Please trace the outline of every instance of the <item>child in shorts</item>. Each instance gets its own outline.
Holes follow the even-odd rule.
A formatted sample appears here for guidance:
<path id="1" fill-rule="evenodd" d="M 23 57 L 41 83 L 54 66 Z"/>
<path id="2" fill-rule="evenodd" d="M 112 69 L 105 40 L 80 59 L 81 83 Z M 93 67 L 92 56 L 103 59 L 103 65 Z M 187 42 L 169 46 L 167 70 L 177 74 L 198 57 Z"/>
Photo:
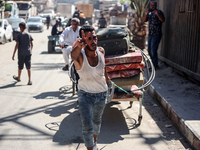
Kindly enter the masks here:
<path id="1" fill-rule="evenodd" d="M 28 74 L 28 85 L 32 85 L 31 76 L 31 59 L 33 44 L 33 39 L 26 31 L 25 33 L 26 25 L 24 22 L 21 22 L 19 25 L 19 26 L 21 33 L 17 36 L 16 40 L 16 44 L 14 50 L 12 58 L 14 61 L 15 54 L 18 49 L 18 76 L 13 76 L 14 79 L 18 82 L 22 81 L 21 80 L 21 73 L 25 63 Z"/>

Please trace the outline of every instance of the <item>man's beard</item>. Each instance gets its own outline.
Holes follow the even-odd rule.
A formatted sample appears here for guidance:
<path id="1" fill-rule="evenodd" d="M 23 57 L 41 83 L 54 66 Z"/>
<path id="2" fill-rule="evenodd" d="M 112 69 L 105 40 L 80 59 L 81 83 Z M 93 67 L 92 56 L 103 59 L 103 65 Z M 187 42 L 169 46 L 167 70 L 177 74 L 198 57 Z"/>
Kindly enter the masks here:
<path id="1" fill-rule="evenodd" d="M 88 49 L 88 50 L 93 52 L 97 50 L 95 49 L 96 50 L 92 50 L 87 44 L 86 49 Z"/>

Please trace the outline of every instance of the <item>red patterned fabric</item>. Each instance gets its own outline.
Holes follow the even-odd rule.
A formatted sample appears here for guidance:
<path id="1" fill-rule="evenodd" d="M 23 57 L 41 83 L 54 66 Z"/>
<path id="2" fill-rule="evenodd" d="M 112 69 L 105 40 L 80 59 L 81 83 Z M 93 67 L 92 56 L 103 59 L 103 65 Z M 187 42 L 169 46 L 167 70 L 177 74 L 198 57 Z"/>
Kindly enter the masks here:
<path id="1" fill-rule="evenodd" d="M 140 69 L 145 67 L 145 63 L 143 62 L 139 63 L 135 63 L 125 64 L 111 65 L 107 65 L 106 67 L 106 71 L 109 72 L 121 70 L 125 70 L 129 69 L 133 70 L 131 69 Z"/>
<path id="2" fill-rule="evenodd" d="M 138 91 L 127 91 L 130 93 L 128 94 L 124 92 L 115 92 L 113 98 L 114 99 L 121 99 L 132 98 L 134 96 L 137 98 L 142 98 L 143 93 L 142 92 L 141 90 L 136 90 Z M 131 90 L 138 88 L 136 85 L 132 85 L 131 88 Z"/>
<path id="3" fill-rule="evenodd" d="M 116 78 L 127 77 L 131 77 L 136 75 L 140 73 L 140 70 L 139 69 L 135 69 L 133 70 L 122 70 L 110 72 L 108 72 L 108 77 L 111 79 Z"/>
<path id="4" fill-rule="evenodd" d="M 126 54 L 120 55 L 114 55 L 105 57 L 105 61 L 106 65 L 117 64 L 123 64 L 128 63 L 141 62 L 142 60 L 142 56 L 140 50 L 136 50 L 135 52 L 131 52 Z"/>

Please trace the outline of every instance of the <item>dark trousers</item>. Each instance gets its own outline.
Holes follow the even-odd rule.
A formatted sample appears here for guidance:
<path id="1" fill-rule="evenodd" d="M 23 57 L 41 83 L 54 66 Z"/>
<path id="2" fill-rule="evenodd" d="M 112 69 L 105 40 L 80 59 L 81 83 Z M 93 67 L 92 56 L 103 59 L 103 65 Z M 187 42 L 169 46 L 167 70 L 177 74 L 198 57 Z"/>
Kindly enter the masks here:
<path id="1" fill-rule="evenodd" d="M 148 40 L 148 53 L 151 59 L 154 66 L 154 67 L 158 67 L 158 56 L 157 52 L 158 48 L 162 35 L 160 34 L 156 35 L 149 35 Z"/>

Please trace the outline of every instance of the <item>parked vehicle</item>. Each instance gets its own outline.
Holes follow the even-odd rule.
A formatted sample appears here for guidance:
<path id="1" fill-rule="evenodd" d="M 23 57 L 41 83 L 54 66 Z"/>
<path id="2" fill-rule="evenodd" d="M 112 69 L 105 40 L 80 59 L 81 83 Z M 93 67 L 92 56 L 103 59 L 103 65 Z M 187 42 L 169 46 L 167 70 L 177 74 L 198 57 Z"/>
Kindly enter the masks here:
<path id="1" fill-rule="evenodd" d="M 42 16 L 47 17 L 49 15 L 51 20 L 55 18 L 55 14 L 54 10 L 50 9 L 46 9 L 48 10 L 44 10 L 42 13 L 38 14 L 39 16 L 44 17 Z"/>
<path id="2" fill-rule="evenodd" d="M 7 18 L 8 22 L 11 24 L 13 31 L 13 39 L 15 40 L 17 36 L 20 32 L 19 23 L 24 22 L 25 24 L 25 20 L 22 18 Z"/>
<path id="3" fill-rule="evenodd" d="M 27 22 L 27 28 L 28 32 L 32 31 L 36 31 L 43 32 L 44 28 L 44 24 L 41 17 L 30 17 Z"/>
<path id="4" fill-rule="evenodd" d="M 3 17 L 8 18 L 18 18 L 19 12 L 17 3 L 13 1 L 8 1 L 7 4 L 11 6 L 9 7 L 5 7 L 5 14 L 7 14 L 7 17 L 6 15 Z"/>
<path id="5" fill-rule="evenodd" d="M 0 19 L 0 43 L 2 44 L 4 44 L 8 41 L 6 40 L 12 41 L 13 39 L 13 32 L 12 27 L 6 19 Z"/>
<path id="6" fill-rule="evenodd" d="M 31 6 L 32 8 L 31 3 L 31 1 L 16 1 L 17 4 L 19 9 L 19 16 L 20 18 L 24 18 L 26 20 L 30 17 L 32 16 Z"/>

